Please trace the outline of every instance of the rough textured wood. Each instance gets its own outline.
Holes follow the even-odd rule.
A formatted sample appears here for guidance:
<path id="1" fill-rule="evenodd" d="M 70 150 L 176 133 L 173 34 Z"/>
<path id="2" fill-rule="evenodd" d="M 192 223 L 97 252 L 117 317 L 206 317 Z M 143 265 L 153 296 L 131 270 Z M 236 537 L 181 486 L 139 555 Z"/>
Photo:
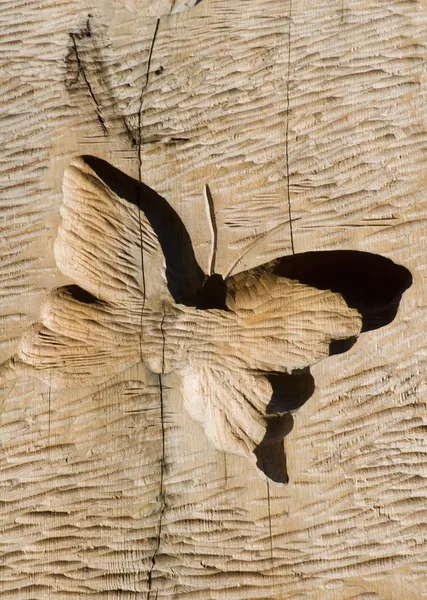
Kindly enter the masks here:
<path id="1" fill-rule="evenodd" d="M 1 422 L 1 591 L 4 598 L 307 598 L 332 600 L 424 598 L 426 561 L 425 503 L 427 493 L 425 440 L 426 218 L 426 50 L 427 10 L 424 2 L 347 2 L 204 0 L 191 8 L 184 2 L 40 2 L 22 8 L 16 0 L 3 3 L 1 36 L 3 84 L 0 127 L 2 143 L 1 248 L 0 254 L 2 334 L 0 352 L 9 375 L 11 355 L 45 370 L 45 378 L 2 379 Z M 196 309 L 171 299 L 156 240 L 135 207 L 104 187 L 91 242 L 104 249 L 112 239 L 112 256 L 93 251 L 82 264 L 67 231 L 67 222 L 87 226 L 81 206 L 88 199 L 67 191 L 85 176 L 69 167 L 76 156 L 95 155 L 157 191 L 173 207 L 185 225 L 202 274 L 212 267 L 212 228 L 208 204 L 214 204 L 217 238 L 215 273 L 232 276 L 227 298 L 232 316 L 262 295 L 249 293 L 245 272 L 278 257 L 315 250 L 356 250 L 380 254 L 409 269 L 414 281 L 402 297 L 396 317 L 384 327 L 364 332 L 348 352 L 322 360 L 311 368 L 316 390 L 294 416 L 295 424 L 285 441 L 289 484 L 278 484 L 263 476 L 253 460 L 216 449 L 236 450 L 226 428 L 213 433 L 206 409 L 206 388 L 233 392 L 234 379 L 223 377 L 230 353 L 218 372 L 205 366 L 186 380 L 203 399 L 197 406 L 180 371 L 141 363 L 141 303 L 156 315 L 150 324 L 158 363 L 163 361 L 163 334 L 176 331 L 177 309 L 192 323 L 199 318 Z M 361 321 L 336 292 L 314 292 L 309 284 L 282 283 L 296 293 L 302 292 L 328 339 L 357 334 Z M 320 319 L 320 296 L 349 319 L 341 336 L 332 330 L 340 323 Z M 252 355 L 249 337 L 230 354 L 258 362 L 276 360 L 271 351 Z M 213 313 L 210 331 L 218 332 L 217 312 L 204 309 L 197 334 L 205 342 L 202 324 Z M 272 302 L 274 284 L 269 273 L 253 281 L 266 290 L 266 302 Z M 260 415 L 266 410 L 254 384 L 240 377 L 238 385 L 250 387 Z M 99 299 L 89 306 L 75 297 L 75 283 Z M 209 403 L 221 411 L 238 412 L 219 395 Z M 111 229 L 98 225 L 110 200 Z M 110 276 L 121 251 L 120 280 L 115 285 Z M 147 248 L 146 281 L 142 285 L 141 247 Z M 55 341 L 55 353 L 39 342 L 42 333 Z M 166 360 L 178 361 L 182 335 Z M 173 316 L 162 331 L 163 301 Z M 248 435 L 251 453 L 262 432 Z M 70 363 L 78 379 L 68 380 Z M 245 405 L 240 418 L 250 418 Z"/>

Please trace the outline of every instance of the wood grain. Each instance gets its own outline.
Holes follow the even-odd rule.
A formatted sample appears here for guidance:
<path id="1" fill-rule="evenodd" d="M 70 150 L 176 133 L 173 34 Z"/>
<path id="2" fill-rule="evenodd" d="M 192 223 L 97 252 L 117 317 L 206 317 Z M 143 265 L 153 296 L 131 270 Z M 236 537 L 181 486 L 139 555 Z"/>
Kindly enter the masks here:
<path id="1" fill-rule="evenodd" d="M 402 298 L 396 318 L 388 326 L 362 333 L 351 351 L 321 361 L 312 368 L 316 391 L 294 416 L 295 424 L 285 441 L 290 483 L 281 486 L 260 477 L 258 468 L 246 458 L 215 450 L 202 427 L 184 410 L 179 374 L 151 374 L 138 363 L 97 383 L 73 384 L 63 390 L 29 377 L 3 382 L 1 406 L 1 595 L 5 598 L 127 598 L 368 600 L 424 598 L 426 585 L 425 310 L 426 79 L 425 75 L 427 14 L 424 2 L 387 2 L 294 0 L 290 3 L 205 0 L 184 12 L 171 15 L 163 3 L 42 1 L 24 8 L 15 0 L 2 4 L 0 41 L 4 91 L 0 108 L 1 164 L 1 361 L 17 353 L 22 334 L 39 319 L 42 303 L 55 300 L 53 289 L 77 283 L 56 269 L 53 247 L 61 221 L 63 173 L 75 156 L 96 155 L 156 190 L 173 207 L 187 227 L 199 266 L 208 273 L 213 239 L 206 212 L 205 185 L 212 191 L 218 233 L 216 273 L 234 275 L 280 256 L 315 250 L 362 250 L 386 256 L 410 269 L 414 282 Z M 131 214 L 127 227 L 134 232 L 138 223 Z"/>

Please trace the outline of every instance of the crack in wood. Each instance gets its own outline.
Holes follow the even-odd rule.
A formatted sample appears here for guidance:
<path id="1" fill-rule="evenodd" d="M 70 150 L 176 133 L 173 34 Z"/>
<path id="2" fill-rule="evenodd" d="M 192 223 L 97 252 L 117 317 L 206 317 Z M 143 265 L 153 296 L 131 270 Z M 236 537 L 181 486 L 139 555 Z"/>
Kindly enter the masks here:
<path id="1" fill-rule="evenodd" d="M 142 137 L 142 110 L 143 104 L 144 94 L 148 87 L 149 82 L 150 70 L 151 63 L 155 42 L 159 28 L 160 22 L 159 16 L 156 20 L 155 27 L 149 51 L 146 73 L 145 83 L 141 90 L 139 106 L 138 117 L 138 150 L 139 172 L 139 181 L 141 181 L 142 173 L 142 159 L 141 155 Z"/>
<path id="2" fill-rule="evenodd" d="M 210 260 L 209 275 L 213 275 L 215 272 L 215 268 L 217 252 L 218 231 L 215 214 L 213 198 L 208 184 L 206 183 L 204 187 L 205 197 L 207 205 L 207 209 L 212 236 L 212 247 Z"/>
<path id="3" fill-rule="evenodd" d="M 49 384 L 48 399 L 48 443 L 50 449 L 51 443 L 51 384 Z"/>
<path id="4" fill-rule="evenodd" d="M 287 196 L 288 210 L 290 233 L 290 237 L 292 254 L 295 254 L 291 208 L 290 187 L 289 151 L 289 126 L 290 104 L 290 78 L 291 56 L 291 34 L 292 12 L 292 0 L 289 0 L 288 29 L 288 54 L 287 75 L 286 98 L 286 118 L 285 141 L 286 169 L 286 178 Z"/>
<path id="5" fill-rule="evenodd" d="M 267 503 L 268 513 L 269 531 L 270 553 L 270 558 L 272 566 L 274 568 L 273 551 L 272 530 L 271 506 L 270 488 L 270 484 L 268 479 L 266 480 L 267 490 Z"/>
<path id="6" fill-rule="evenodd" d="M 159 520 L 156 547 L 152 556 L 150 568 L 148 574 L 148 585 L 147 600 L 149 600 L 152 589 L 152 577 L 154 568 L 155 568 L 157 556 L 160 550 L 162 530 L 164 513 L 167 507 L 164 485 L 165 459 L 165 432 L 164 409 L 163 386 L 162 378 L 165 370 L 165 351 L 166 341 L 165 332 L 163 327 L 166 314 L 164 306 L 163 308 L 163 313 L 160 325 L 160 329 L 162 336 L 163 349 L 162 350 L 162 372 L 158 375 L 158 379 L 160 398 L 160 412 L 161 422 L 162 444 L 160 467 L 160 492 L 159 496 L 160 506 Z M 156 599 L 158 594 L 156 589 Z"/>
<path id="7" fill-rule="evenodd" d="M 164 145 L 183 143 L 190 141 L 190 138 L 182 137 L 171 137 L 165 136 L 167 137 L 154 137 L 150 139 L 142 140 L 141 142 L 141 146 L 145 145 L 158 144 L 166 144 Z"/>
<path id="8" fill-rule="evenodd" d="M 160 22 L 160 18 L 157 18 L 155 28 L 150 47 L 147 64 L 145 84 L 141 90 L 138 117 L 138 145 L 137 149 L 138 169 L 138 179 L 139 183 L 142 183 L 142 158 L 141 154 L 142 140 L 142 118 L 143 96 L 148 86 L 151 61 L 154 46 Z M 141 312 L 141 318 L 140 322 L 141 326 L 141 332 L 146 299 L 146 287 L 144 263 L 144 254 L 141 215 L 140 189 L 138 186 L 137 197 L 138 204 L 137 211 L 139 224 L 140 244 L 141 265 L 143 290 L 143 300 Z M 142 332 L 140 335 L 140 349 L 141 361 L 143 356 L 142 343 Z"/>
<path id="9" fill-rule="evenodd" d="M 145 307 L 146 297 L 146 288 L 145 269 L 144 260 L 143 239 L 141 215 L 141 190 L 139 185 L 137 188 L 137 214 L 139 229 L 140 252 L 141 266 L 142 286 L 142 290 L 143 294 L 141 311 L 140 322 L 140 331 L 139 338 L 141 363 L 143 360 L 143 347 L 142 343 L 143 319 Z M 141 183 L 140 169 L 138 169 L 139 173 L 139 182 Z M 138 156 L 140 153 L 138 150 Z"/>
<path id="10" fill-rule="evenodd" d="M 152 574 L 156 561 L 156 557 L 160 547 L 160 543 L 163 515 L 166 506 L 164 497 L 163 482 L 165 449 L 164 430 L 163 397 L 162 376 L 160 373 L 159 378 L 160 405 L 162 436 L 162 451 L 160 481 L 160 500 L 161 504 L 159 520 L 159 526 L 157 540 L 157 546 L 152 557 L 150 569 L 148 575 L 148 589 L 147 600 L 149 599 L 152 585 Z M 144 93 L 148 86 L 151 60 L 155 42 L 161 18 L 157 18 L 155 28 L 150 47 L 147 65 L 145 84 L 141 91 L 138 115 L 138 146 L 137 150 L 138 166 L 138 177 L 139 183 L 142 183 L 142 158 L 141 154 L 142 140 L 142 110 Z M 141 214 L 141 208 L 140 187 L 138 186 L 137 197 L 138 205 L 137 209 L 139 226 L 141 265 L 143 292 L 143 299 L 140 322 L 140 335 L 139 337 L 141 362 L 143 359 L 142 328 L 146 297 L 146 289 L 142 227 Z M 165 339 L 163 325 L 165 314 L 164 312 L 160 327 L 163 339 L 162 366 L 162 372 L 164 372 L 164 363 Z"/>

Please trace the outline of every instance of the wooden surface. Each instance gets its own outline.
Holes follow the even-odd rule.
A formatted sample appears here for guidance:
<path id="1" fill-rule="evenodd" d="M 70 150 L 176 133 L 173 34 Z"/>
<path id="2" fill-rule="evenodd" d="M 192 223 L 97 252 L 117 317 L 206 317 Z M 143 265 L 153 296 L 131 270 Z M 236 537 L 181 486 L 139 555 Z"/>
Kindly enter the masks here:
<path id="1" fill-rule="evenodd" d="M 425 597 L 427 559 L 425 505 L 427 496 L 425 374 L 426 340 L 426 185 L 427 149 L 426 112 L 427 7 L 424 2 L 286 1 L 203 0 L 192 8 L 185 2 L 96 1 L 18 3 L 14 0 L 2 3 L 0 37 L 3 92 L 0 108 L 1 174 L 0 304 L 1 316 L 0 363 L 15 355 L 26 328 L 39 321 L 42 302 L 53 288 L 77 282 L 58 271 L 53 248 L 61 221 L 63 173 L 75 156 L 95 155 L 157 191 L 173 206 L 186 226 L 200 267 L 208 273 L 212 249 L 212 233 L 206 209 L 206 184 L 214 201 L 218 236 L 216 272 L 242 271 L 281 256 L 316 250 L 362 250 L 387 257 L 410 270 L 414 283 L 403 295 L 396 318 L 385 327 L 363 333 L 349 352 L 326 358 L 311 368 L 316 391 L 294 416 L 295 425 L 285 440 L 289 481 L 286 485 L 271 482 L 247 457 L 219 451 L 184 407 L 179 373 L 162 376 L 147 371 L 138 361 L 123 372 L 60 389 L 48 381 L 26 376 L 1 382 L 0 591 L 4 599 L 87 598 L 277 599 L 350 600 L 416 599 Z"/>

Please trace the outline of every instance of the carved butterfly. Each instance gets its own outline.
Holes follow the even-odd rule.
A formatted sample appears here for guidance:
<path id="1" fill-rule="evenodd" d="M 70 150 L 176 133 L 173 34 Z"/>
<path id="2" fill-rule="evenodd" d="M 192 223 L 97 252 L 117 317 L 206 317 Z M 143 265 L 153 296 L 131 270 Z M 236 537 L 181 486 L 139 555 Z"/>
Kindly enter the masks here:
<path id="1" fill-rule="evenodd" d="M 62 219 L 54 249 L 57 267 L 76 284 L 52 290 L 41 306 L 40 320 L 23 335 L 17 354 L 1 367 L 4 379 L 26 373 L 57 387 L 101 383 L 140 361 L 154 373 L 161 375 L 175 371 L 181 374 L 184 407 L 201 424 L 209 441 L 219 450 L 252 458 L 273 480 L 287 480 L 280 453 L 284 436 L 293 422 L 288 413 L 299 407 L 315 389 L 307 367 L 330 355 L 340 340 L 353 340 L 364 330 L 389 322 L 395 314 L 402 291 L 410 284 L 410 272 L 386 259 L 364 253 L 315 253 L 286 257 L 224 278 L 214 272 L 214 259 L 208 276 L 197 263 L 189 236 L 181 220 L 164 198 L 101 160 L 87 156 L 74 159 L 64 174 Z M 372 292 L 382 276 L 383 282 L 379 298 Z"/>

